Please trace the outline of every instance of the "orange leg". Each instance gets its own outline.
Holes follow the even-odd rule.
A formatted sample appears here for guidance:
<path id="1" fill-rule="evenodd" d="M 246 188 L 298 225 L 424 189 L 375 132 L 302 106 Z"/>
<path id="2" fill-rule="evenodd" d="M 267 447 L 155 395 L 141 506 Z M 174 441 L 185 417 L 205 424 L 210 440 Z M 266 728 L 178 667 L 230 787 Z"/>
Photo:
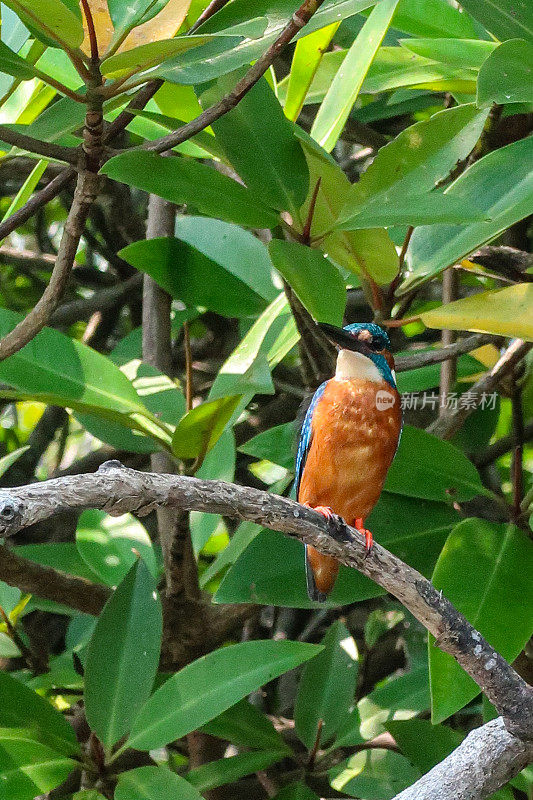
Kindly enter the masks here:
<path id="1" fill-rule="evenodd" d="M 365 541 L 365 547 L 367 555 L 371 551 L 373 544 L 373 535 L 368 529 L 364 528 L 364 523 L 362 518 L 356 518 L 354 526 L 357 531 L 364 537 Z"/>

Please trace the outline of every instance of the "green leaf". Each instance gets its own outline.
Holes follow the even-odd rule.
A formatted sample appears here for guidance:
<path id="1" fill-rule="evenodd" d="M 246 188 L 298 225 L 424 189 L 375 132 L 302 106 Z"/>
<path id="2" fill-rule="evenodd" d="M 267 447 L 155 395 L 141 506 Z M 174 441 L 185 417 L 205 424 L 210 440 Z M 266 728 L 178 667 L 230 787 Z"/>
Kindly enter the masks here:
<path id="1" fill-rule="evenodd" d="M 507 39 L 523 38 L 533 41 L 533 7 L 528 0 L 500 0 L 496 3 L 492 0 L 465 0 L 460 5 L 488 29 L 493 34 L 502 41 Z"/>
<path id="2" fill-rule="evenodd" d="M 15 798 L 19 800 L 33 800 L 36 796 L 51 790 L 63 782 L 76 766 L 76 762 L 42 743 L 31 738 L 30 734 L 24 731 L 18 731 L 2 729 L 0 733 L 0 778 L 3 796 L 7 798 Z"/>
<path id="3" fill-rule="evenodd" d="M 238 528 L 232 536 L 229 543 L 202 574 L 200 578 L 200 585 L 203 589 L 211 579 L 228 566 L 233 564 L 254 538 L 261 532 L 261 527 L 245 520 Z"/>
<path id="4" fill-rule="evenodd" d="M 205 36 L 181 36 L 175 38 L 152 41 L 115 54 L 103 60 L 101 70 L 103 75 L 114 77 L 133 71 L 141 71 L 159 64 L 164 61 L 188 50 L 207 43 L 212 38 Z M 126 7 L 121 2 L 121 6 Z"/>
<path id="5" fill-rule="evenodd" d="M 421 429 L 406 425 L 403 429 L 398 451 L 386 479 L 385 486 L 386 491 L 434 500 L 455 500 L 462 501 L 470 499 L 484 492 L 477 470 L 469 459 L 457 448 L 448 442 L 443 441 Z"/>
<path id="6" fill-rule="evenodd" d="M 339 272 L 323 252 L 298 243 L 272 239 L 268 249 L 274 266 L 289 284 L 306 308 L 317 321 L 328 322 L 341 326 L 346 304 L 346 291 L 345 284 Z"/>
<path id="7" fill-rule="evenodd" d="M 116 800 L 179 800 L 202 800 L 201 795 L 188 781 L 164 767 L 146 766 L 120 773 L 114 796 Z"/>
<path id="8" fill-rule="evenodd" d="M 533 42 L 519 39 L 512 39 L 499 46 L 486 60 L 480 70 L 478 78 L 477 105 L 482 106 L 490 105 L 494 103 L 502 104 L 518 102 L 533 102 Z"/>
<path id="9" fill-rule="evenodd" d="M 403 198 L 402 206 L 398 205 L 398 197 L 394 189 L 390 193 L 384 192 L 375 200 L 370 200 L 351 215 L 348 204 L 343 209 L 334 229 L 353 230 L 374 227 L 401 225 L 430 225 L 440 223 L 462 223 L 485 220 L 487 216 L 474 205 L 441 192 L 433 192 L 421 194 L 410 194 Z"/>
<path id="10" fill-rule="evenodd" d="M 129 731 L 132 722 L 150 694 L 158 667 L 162 628 L 161 606 L 156 593 L 156 582 L 140 558 L 130 570 L 104 608 L 89 643 L 85 667 L 85 706 L 88 723 L 105 747 L 109 748 Z"/>
<path id="11" fill-rule="evenodd" d="M 189 411 L 179 422 L 173 435 L 172 448 L 174 455 L 179 458 L 195 458 L 209 452 L 218 440 L 233 414 L 240 400 L 240 395 L 221 398 L 203 403 Z"/>
<path id="12" fill-rule="evenodd" d="M 428 709 L 430 705 L 427 664 L 423 664 L 410 672 L 387 680 L 365 697 L 361 699 L 343 727 L 339 732 L 336 741 L 336 746 L 356 745 L 366 740 L 372 739 L 384 732 L 389 721 L 409 719 Z"/>
<path id="13" fill-rule="evenodd" d="M 453 37 L 474 39 L 479 33 L 479 27 L 464 9 L 452 6 L 445 0 L 402 0 L 397 9 L 393 18 L 392 27 L 415 37 L 449 37 L 449 41 L 453 44 Z"/>
<path id="14" fill-rule="evenodd" d="M 97 510 L 86 510 L 81 514 L 76 531 L 76 546 L 81 556 L 91 569 L 110 587 L 118 586 L 137 559 L 139 554 L 148 567 L 153 576 L 157 579 L 157 563 L 152 543 L 144 526 L 130 514 L 124 514 L 117 518 Z"/>
<path id="15" fill-rule="evenodd" d="M 200 792 L 204 792 L 210 789 L 232 783 L 247 775 L 266 769 L 273 764 L 283 759 L 286 755 L 285 751 L 276 750 L 274 751 L 262 751 L 248 752 L 230 757 L 219 759 L 203 765 L 190 771 L 187 775 L 187 780 Z"/>
<path id="16" fill-rule="evenodd" d="M 2 72 L 24 80 L 30 80 L 36 76 L 32 64 L 19 56 L 2 41 L 0 44 L 0 69 Z"/>
<path id="17" fill-rule="evenodd" d="M 157 15 L 167 4 L 169 0 L 135 0 L 125 3 L 121 0 L 108 0 L 108 7 L 114 29 L 112 44 L 122 40 L 129 31 Z"/>
<path id="18" fill-rule="evenodd" d="M 181 301 L 189 308 L 201 307 L 229 317 L 240 317 L 261 313 L 267 302 L 243 280 L 196 249 L 178 239 L 170 237 L 136 241 L 120 251 L 119 256 L 140 270 L 147 273 L 174 298 Z M 180 263 L 180 270 L 176 269 L 176 263 Z"/>
<path id="19" fill-rule="evenodd" d="M 294 127 L 285 116 L 278 100 L 265 78 L 261 78 L 233 110 L 212 123 L 212 127 L 229 160 L 240 176 L 255 195 L 268 205 L 281 211 L 296 211 L 305 199 L 309 184 L 308 170 L 301 144 L 294 134 Z M 240 76 L 233 73 L 220 79 L 214 84 L 200 90 L 199 99 L 204 108 L 211 106 L 232 89 Z"/>
<path id="20" fill-rule="evenodd" d="M 421 776 L 406 758 L 399 754 L 390 750 L 372 749 L 357 753 L 348 759 L 330 770 L 329 775 L 331 786 L 339 792 L 346 793 L 354 797 L 363 797 L 367 800 L 389 800 L 412 784 Z"/>
<path id="21" fill-rule="evenodd" d="M 459 160 L 465 158 L 473 148 L 482 131 L 487 115 L 487 111 L 479 111 L 474 104 L 459 106 L 439 112 L 430 118 L 407 128 L 389 144 L 379 150 L 374 160 L 358 182 L 352 185 L 347 195 L 345 205 L 339 217 L 355 216 L 370 201 L 375 204 L 381 202 L 402 205 L 406 196 L 432 190 L 437 181 L 447 176 Z M 484 211 L 486 206 L 480 202 L 479 207 Z"/>
<path id="22" fill-rule="evenodd" d="M 335 22 L 330 25 L 301 38 L 296 45 L 291 65 L 291 69 L 288 79 L 287 92 L 284 107 L 284 113 L 291 121 L 296 121 L 304 104 L 305 98 L 321 60 L 339 26 L 339 22 Z"/>
<path id="23" fill-rule="evenodd" d="M 62 42 L 72 48 L 80 47 L 84 37 L 81 15 L 75 13 L 59 0 L 5 0 L 5 4 L 14 10 L 23 22 L 44 42 L 53 46 L 57 46 L 57 42 Z"/>
<path id="24" fill-rule="evenodd" d="M 415 230 L 407 254 L 409 273 L 401 288 L 402 294 L 458 261 L 514 224 L 533 212 L 533 174 L 529 167 L 533 156 L 533 138 L 529 137 L 491 152 L 473 164 L 445 192 L 467 202 L 474 202 L 490 221 L 475 223 L 467 225 L 436 225 Z"/>
<path id="25" fill-rule="evenodd" d="M 444 725 L 433 725 L 429 720 L 415 719 L 407 720 L 398 720 L 387 722 L 385 726 L 394 738 L 401 751 L 423 775 L 443 760 L 463 741 L 464 737 L 462 733 Z"/>
<path id="26" fill-rule="evenodd" d="M 11 216 L 29 200 L 41 178 L 49 164 L 48 159 L 41 159 L 33 169 L 13 199 L 8 208 L 1 221 L 3 222 Z M 4 242 L 6 237 L 0 240 L 0 245 Z"/>
<path id="27" fill-rule="evenodd" d="M 180 217 L 175 236 L 200 252 L 246 284 L 255 292 L 269 302 L 273 301 L 279 294 L 279 289 L 273 284 L 272 267 L 266 246 L 253 234 L 235 225 L 217 219 L 189 216 Z"/>
<path id="28" fill-rule="evenodd" d="M 287 641 L 251 641 L 219 649 L 195 661 L 174 675 L 158 689 L 142 709 L 135 722 L 127 745 L 142 750 L 153 749 L 183 736 L 214 718 L 248 694 L 276 677 L 315 656 L 322 649 L 316 645 Z"/>
<path id="29" fill-rule="evenodd" d="M 533 555 L 531 543 L 526 533 L 510 524 L 506 526 L 477 519 L 468 519 L 459 523 L 450 535 L 436 565 L 432 580 L 435 587 L 440 590 L 505 659 L 512 663 L 532 634 L 533 600 L 530 589 L 530 578 L 533 567 Z M 435 647 L 432 639 L 429 645 L 430 677 L 433 722 L 440 722 L 459 710 L 479 693 L 479 687 L 462 669 L 452 657 Z"/>
<path id="30" fill-rule="evenodd" d="M 301 543 L 282 534 L 268 530 L 256 535 L 225 576 L 215 596 L 215 601 L 223 603 L 245 602 L 302 608 L 316 608 L 315 604 L 309 600 L 305 586 L 304 550 Z M 366 522 L 378 541 L 416 569 L 429 577 L 447 536 L 459 519 L 456 512 L 442 504 L 395 495 L 384 492 L 378 504 Z M 333 607 L 380 595 L 383 590 L 358 572 L 341 565 L 338 579 L 325 605 Z"/>
<path id="31" fill-rule="evenodd" d="M 440 369 L 441 365 L 437 363 L 402 372 L 397 373 L 397 387 L 400 394 L 423 391 L 438 387 L 440 380 Z M 483 365 L 473 357 L 469 355 L 461 356 L 457 359 L 457 378 L 462 378 L 476 375 L 483 369 Z M 430 347 L 427 351 L 422 350 L 417 352 L 432 352 Z M 397 355 L 406 356 L 407 351 Z"/>
<path id="32" fill-rule="evenodd" d="M 361 88 L 364 78 L 390 24 L 398 0 L 382 0 L 374 8 L 348 52 L 321 105 L 312 126 L 311 135 L 328 153 L 332 150 L 340 135 Z"/>
<path id="33" fill-rule="evenodd" d="M 24 545 L 15 548 L 15 552 L 22 557 L 46 566 L 52 567 L 76 576 L 95 582 L 99 581 L 98 577 L 82 558 L 73 542 L 55 542 L 51 543 Z"/>
<path id="34" fill-rule="evenodd" d="M 274 727 L 272 723 L 257 707 L 250 704 L 247 699 L 243 699 L 236 704 L 202 727 L 204 732 L 241 746 L 259 748 L 266 750 L 284 751 L 290 753 L 290 749 L 285 743 L 282 736 Z"/>
<path id="35" fill-rule="evenodd" d="M 500 289 L 481 292 L 458 301 L 441 306 L 421 314 L 421 319 L 428 327 L 493 333 L 498 335 L 519 337 L 533 342 L 533 283 L 523 283 Z"/>
<path id="36" fill-rule="evenodd" d="M 15 450 L 0 458 L 0 477 L 22 456 L 24 452 L 28 450 L 30 446 L 26 445 Z"/>
<path id="37" fill-rule="evenodd" d="M 93 407 L 123 414 L 146 412 L 129 380 L 109 359 L 87 346 L 55 330 L 44 328 L 32 341 L 18 352 L 0 364 L 0 380 L 27 394 L 37 397 L 50 395 L 60 400 L 58 404 L 75 407 Z M 22 319 L 22 315 L 0 307 L 0 337 L 5 336 Z"/>
<path id="38" fill-rule="evenodd" d="M 240 452 L 250 455 L 258 459 L 266 459 L 287 469 L 293 468 L 294 464 L 294 454 L 297 430 L 295 425 L 292 421 L 269 429 L 257 435 L 238 448 Z"/>
<path id="39" fill-rule="evenodd" d="M 171 202 L 178 204 L 188 204 L 203 214 L 214 217 L 219 217 L 236 224 L 252 227 L 273 227 L 279 223 L 278 215 L 263 205 L 256 195 L 252 191 L 214 169 L 201 163 L 183 158 L 166 158 L 155 153 L 140 151 L 132 151 L 116 156 L 105 163 L 100 172 L 111 178 L 158 195 Z"/>
<path id="40" fill-rule="evenodd" d="M 389 283 L 396 276 L 398 269 L 398 256 L 394 245 L 385 229 L 371 229 L 351 232 L 335 231 L 320 241 L 320 248 L 334 261 L 351 272 L 368 279 L 369 275 L 380 285 Z M 350 183 L 339 166 L 328 155 L 324 150 L 311 140 L 305 140 L 304 151 L 308 162 L 310 174 L 310 191 L 300 212 L 300 218 L 306 220 L 312 196 L 319 178 L 320 182 L 311 227 L 311 237 L 321 237 L 323 233 L 331 229 L 350 192 Z"/>
<path id="41" fill-rule="evenodd" d="M 2 699 L 0 706 L 0 725 L 4 728 L 26 728 L 30 737 L 46 743 L 64 755 L 72 756 L 77 754 L 79 750 L 74 730 L 68 721 L 46 700 L 7 673 L 0 670 L 0 695 Z"/>
<path id="42" fill-rule="evenodd" d="M 425 58 L 448 64 L 454 67 L 479 69 L 487 58 L 498 46 L 496 42 L 473 39 L 431 38 L 411 38 L 400 40 L 401 46 Z"/>
<path id="43" fill-rule="evenodd" d="M 318 796 L 304 783 L 295 783 L 284 787 L 280 792 L 276 794 L 274 800 L 319 800 Z"/>
<path id="44" fill-rule="evenodd" d="M 320 720 L 323 724 L 320 740 L 321 748 L 328 743 L 345 721 L 354 700 L 358 669 L 358 653 L 356 644 L 343 622 L 339 620 L 331 625 L 322 641 L 324 649 L 316 658 L 306 664 L 302 672 L 296 697 L 294 715 L 296 730 L 303 743 L 311 751 L 316 740 Z"/>

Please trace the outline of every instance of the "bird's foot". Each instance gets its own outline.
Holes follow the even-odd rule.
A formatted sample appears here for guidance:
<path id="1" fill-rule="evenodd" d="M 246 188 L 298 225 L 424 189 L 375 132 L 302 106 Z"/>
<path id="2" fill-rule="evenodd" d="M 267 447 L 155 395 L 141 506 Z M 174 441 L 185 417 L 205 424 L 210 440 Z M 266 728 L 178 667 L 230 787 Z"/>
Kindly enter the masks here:
<path id="1" fill-rule="evenodd" d="M 317 506 L 312 509 L 325 517 L 328 522 L 328 527 L 332 537 L 337 540 L 346 541 L 347 525 L 345 521 L 341 516 L 334 513 L 330 507 L 322 506 Z"/>
<path id="2" fill-rule="evenodd" d="M 373 537 L 372 533 L 368 529 L 364 528 L 364 523 L 362 518 L 356 518 L 354 528 L 365 538 L 365 544 L 366 556 L 371 552 L 373 545 Z"/>

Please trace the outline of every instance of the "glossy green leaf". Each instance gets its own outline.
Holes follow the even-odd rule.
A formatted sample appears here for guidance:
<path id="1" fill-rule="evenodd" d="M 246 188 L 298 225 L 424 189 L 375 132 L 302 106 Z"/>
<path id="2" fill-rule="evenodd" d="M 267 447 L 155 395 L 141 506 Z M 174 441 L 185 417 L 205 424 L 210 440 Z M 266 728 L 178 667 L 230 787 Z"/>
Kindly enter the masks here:
<path id="1" fill-rule="evenodd" d="M 440 223 L 461 223 L 486 220 L 486 214 L 482 212 L 474 205 L 441 192 L 433 192 L 421 194 L 410 194 L 404 197 L 401 205 L 399 205 L 396 190 L 379 194 L 378 199 L 369 201 L 351 215 L 349 205 L 345 206 L 334 229 L 353 230 L 365 228 L 400 225 L 430 225 Z"/>
<path id="2" fill-rule="evenodd" d="M 76 766 L 76 762 L 57 751 L 42 743 L 31 738 L 31 734 L 27 732 L 7 729 L 0 729 L 0 779 L 3 797 L 21 800 L 33 800 L 36 796 L 51 790 L 63 782 Z"/>
<path id="3" fill-rule="evenodd" d="M 296 211 L 305 199 L 309 184 L 308 169 L 300 141 L 294 136 L 294 127 L 284 114 L 280 104 L 265 78 L 261 78 L 256 84 L 231 111 L 212 123 L 212 127 L 230 162 L 249 188 L 266 204 L 281 211 Z M 199 99 L 204 108 L 209 107 L 232 89 L 240 76 L 232 73 L 200 91 Z"/>
<path id="4" fill-rule="evenodd" d="M 254 537 L 225 576 L 215 596 L 215 601 L 223 603 L 246 602 L 303 608 L 316 608 L 315 604 L 309 600 L 306 589 L 303 546 L 297 541 L 277 532 L 265 530 Z M 442 504 L 391 494 L 384 492 L 366 523 L 378 541 L 416 569 L 429 576 L 447 536 L 459 518 L 456 512 Z M 382 589 L 355 570 L 341 566 L 339 577 L 327 601 L 321 607 L 334 607 L 377 596 L 383 593 Z"/>
<path id="5" fill-rule="evenodd" d="M 336 742 L 336 746 L 356 745 L 366 740 L 372 739 L 384 732 L 389 721 L 409 719 L 427 710 L 430 705 L 430 697 L 427 664 L 422 664 L 411 671 L 399 676 L 390 678 L 375 689 L 368 695 L 361 699 L 341 730 L 339 731 Z"/>
<path id="6" fill-rule="evenodd" d="M 479 72 L 478 83 L 477 102 L 479 106 L 485 106 L 494 103 L 502 104 L 520 102 L 533 102 L 533 41 L 525 41 L 521 39 L 512 39 L 500 45 L 486 60 Z"/>
<path id="7" fill-rule="evenodd" d="M 243 777 L 264 769 L 283 759 L 287 755 L 284 751 L 277 750 L 273 751 L 254 751 L 216 760 L 191 770 L 187 775 L 187 779 L 200 793 L 216 787 L 223 786 L 233 783 Z"/>
<path id="8" fill-rule="evenodd" d="M 457 448 L 448 442 L 443 441 L 421 429 L 406 425 L 403 429 L 399 448 L 388 474 L 385 484 L 386 491 L 434 500 L 468 500 L 484 492 L 477 470 L 469 459 Z"/>
<path id="9" fill-rule="evenodd" d="M 172 449 L 175 456 L 179 458 L 195 458 L 209 452 L 216 443 L 232 416 L 240 400 L 240 395 L 230 396 L 202 403 L 191 410 L 180 420 L 175 430 L 172 442 Z"/>
<path id="10" fill-rule="evenodd" d="M 512 663 L 532 634 L 533 598 L 530 589 L 530 578 L 533 567 L 533 549 L 526 533 L 510 524 L 506 526 L 477 519 L 467 519 L 458 524 L 450 536 L 437 562 L 432 580 L 435 587 L 443 593 L 504 658 Z M 432 704 L 432 718 L 435 723 L 440 722 L 463 707 L 479 693 L 479 687 L 462 669 L 451 656 L 439 650 L 432 639 L 429 645 L 430 677 Z"/>
<path id="11" fill-rule="evenodd" d="M 474 39 L 431 38 L 412 38 L 400 40 L 400 44 L 411 52 L 428 59 L 448 64 L 454 67 L 479 69 L 483 63 L 497 47 L 497 42 Z"/>
<path id="12" fill-rule="evenodd" d="M 36 739 L 48 745 L 64 755 L 72 756 L 78 753 L 79 749 L 74 730 L 68 721 L 49 702 L 4 671 L 0 671 L 0 695 L 2 699 L 0 706 L 0 727 L 5 728 L 25 728 L 29 738 Z"/>
<path id="13" fill-rule="evenodd" d="M 297 429 L 295 423 L 289 422 L 269 429 L 257 435 L 239 447 L 239 451 L 260 459 L 265 459 L 291 470 L 294 466 L 296 441 L 297 433 Z"/>
<path id="14" fill-rule="evenodd" d="M 387 722 L 385 726 L 394 738 L 401 751 L 423 775 L 443 760 L 463 741 L 464 735 L 460 732 L 444 725 L 434 725 L 428 720 L 414 718 L 409 720 L 394 720 Z"/>
<path id="15" fill-rule="evenodd" d="M 269 252 L 273 264 L 294 291 L 302 303 L 316 320 L 342 326 L 343 317 L 346 304 L 346 290 L 344 281 L 336 267 L 329 261 L 323 252 L 295 242 L 289 242 L 273 238 L 269 245 Z"/>
<path id="16" fill-rule="evenodd" d="M 10 204 L 1 221 L 3 222 L 11 216 L 29 200 L 49 164 L 48 159 L 41 159 L 36 165 L 28 176 Z M 0 240 L 0 245 L 4 242 L 6 237 Z"/>
<path id="17" fill-rule="evenodd" d="M 31 63 L 22 58 L 14 52 L 2 40 L 0 43 L 0 69 L 2 72 L 24 80 L 29 80 L 35 77 L 35 72 Z"/>
<path id="18" fill-rule="evenodd" d="M 284 112 L 287 117 L 294 121 L 298 118 L 315 73 L 326 50 L 339 26 L 338 21 L 300 39 L 296 45 L 291 65 L 291 69 L 288 79 L 287 93 L 284 105 Z"/>
<path id="19" fill-rule="evenodd" d="M 64 406 L 92 406 L 123 414 L 141 413 L 145 410 L 129 380 L 109 359 L 87 346 L 55 330 L 44 328 L 32 341 L 18 352 L 0 364 L 0 380 L 22 392 L 36 396 L 53 395 L 62 399 Z M 4 336 L 22 319 L 21 315 L 1 307 L 0 312 L 0 336 Z"/>
<path id="20" fill-rule="evenodd" d="M 294 715 L 296 730 L 303 743 L 311 751 L 316 740 L 320 721 L 323 725 L 319 746 L 324 747 L 332 738 L 345 721 L 354 699 L 358 670 L 358 653 L 356 644 L 343 622 L 339 620 L 331 625 L 322 641 L 324 649 L 316 658 L 306 664 L 302 672 L 296 697 Z"/>
<path id="21" fill-rule="evenodd" d="M 512 38 L 522 38 L 533 41 L 533 7 L 528 0 L 499 0 L 495 2 L 491 0 L 464 0 L 461 5 L 467 11 L 501 41 Z"/>
<path id="22" fill-rule="evenodd" d="M 273 301 L 279 294 L 279 289 L 273 284 L 273 272 L 267 249 L 263 243 L 251 233 L 235 225 L 217 219 L 189 216 L 180 217 L 176 232 L 177 238 L 194 248 L 241 280 L 259 295 L 269 302 Z"/>
<path id="23" fill-rule="evenodd" d="M 367 800 L 390 800 L 417 780 L 421 775 L 404 756 L 392 751 L 379 749 L 372 749 L 357 753 L 329 771 L 330 785 L 339 792 L 345 793 L 355 797 L 363 797 Z"/>
<path id="24" fill-rule="evenodd" d="M 174 298 L 181 301 L 189 308 L 201 307 L 229 317 L 240 317 L 261 313 L 267 302 L 242 279 L 210 259 L 197 249 L 176 238 L 159 238 L 134 242 L 120 251 L 119 255 L 138 269 L 148 274 Z M 180 264 L 180 270 L 176 269 L 176 264 Z"/>
<path id="25" fill-rule="evenodd" d="M 202 45 L 209 41 L 211 37 L 201 36 L 183 36 L 174 38 L 152 41 L 115 54 L 104 60 L 101 67 L 102 75 L 116 77 L 124 73 L 129 73 L 135 71 L 141 71 L 157 65 L 166 60 L 195 47 Z"/>
<path id="26" fill-rule="evenodd" d="M 533 152 L 533 139 L 529 137 L 493 151 L 473 164 L 445 192 L 467 202 L 475 202 L 490 221 L 475 223 L 467 225 L 436 225 L 415 230 L 407 254 L 408 276 L 401 288 L 402 292 L 408 291 L 416 285 L 441 271 L 492 239 L 507 228 L 533 212 L 533 173 L 530 168 Z"/>
<path id="27" fill-rule="evenodd" d="M 129 513 L 118 517 L 112 517 L 101 511 L 95 510 L 86 510 L 81 514 L 76 531 L 76 546 L 83 559 L 102 581 L 113 588 L 119 584 L 140 555 L 152 574 L 157 578 L 157 563 L 152 543 L 144 526 Z"/>
<path id="28" fill-rule="evenodd" d="M 101 170 L 102 173 L 114 179 L 158 195 L 176 204 L 188 204 L 201 213 L 215 217 L 220 217 L 230 222 L 251 227 L 274 227 L 279 222 L 277 214 L 261 204 L 255 193 L 230 178 L 207 165 L 183 158 L 165 158 L 155 153 L 140 151 L 132 151 L 116 156 L 105 163 Z"/>
<path id="29" fill-rule="evenodd" d="M 402 131 L 392 142 L 379 150 L 373 162 L 356 184 L 352 185 L 347 195 L 340 217 L 354 216 L 370 201 L 375 204 L 381 201 L 391 204 L 395 201 L 401 206 L 406 196 L 432 190 L 437 181 L 447 176 L 458 161 L 466 157 L 474 146 L 481 133 L 487 115 L 487 111 L 481 111 L 473 105 L 462 105 L 437 113 L 429 119 L 415 124 Z M 486 205 L 480 202 L 479 207 L 484 211 Z M 472 206 L 477 204 L 471 199 Z"/>
<path id="30" fill-rule="evenodd" d="M 202 574 L 200 578 L 200 585 L 203 589 L 210 580 L 224 569 L 235 562 L 237 559 L 250 543 L 260 532 L 261 527 L 245 520 L 238 528 L 232 536 L 229 543 Z"/>
<path id="31" fill-rule="evenodd" d="M 281 791 L 276 794 L 274 800 L 319 800 L 318 796 L 304 783 L 295 783 L 284 787 Z"/>
<path id="32" fill-rule="evenodd" d="M 81 15 L 75 13 L 65 4 L 59 0 L 5 0 L 5 4 L 16 12 L 20 19 L 34 31 L 43 41 L 57 46 L 57 42 L 62 42 L 70 47 L 77 48 L 82 43 L 84 36 Z"/>
<path id="33" fill-rule="evenodd" d="M 201 467 L 196 473 L 196 477 L 203 479 L 215 480 L 234 481 L 236 458 L 235 437 L 232 429 L 228 426 L 210 452 L 208 452 Z"/>
<path id="34" fill-rule="evenodd" d="M 363 278 L 371 277 L 380 285 L 389 283 L 396 276 L 398 269 L 398 257 L 395 247 L 386 230 L 380 228 L 348 232 L 335 231 L 320 241 L 320 248 L 336 263 Z M 300 212 L 300 218 L 306 220 L 312 196 L 319 178 L 320 182 L 311 227 L 311 237 L 319 236 L 331 229 L 350 192 L 350 183 L 340 168 L 326 152 L 311 140 L 306 140 L 303 145 L 310 171 L 310 191 Z"/>
<path id="35" fill-rule="evenodd" d="M 20 556 L 36 562 L 42 565 L 51 567 L 88 580 L 99 582 L 98 576 L 81 557 L 74 542 L 54 542 L 50 543 L 23 545 L 16 547 L 15 552 Z"/>
<path id="36" fill-rule="evenodd" d="M 114 796 L 116 800 L 202 800 L 200 793 L 184 778 L 164 767 L 145 766 L 120 773 Z"/>
<path id="37" fill-rule="evenodd" d="M 169 0 L 131 0 L 126 6 L 122 0 L 107 0 L 108 8 L 115 31 L 115 35 L 131 29 L 157 15 L 167 4 Z"/>
<path id="38" fill-rule="evenodd" d="M 499 335 L 519 337 L 533 342 L 533 283 L 523 283 L 500 289 L 482 292 L 422 313 L 421 318 L 428 327 L 493 333 Z"/>
<path id="39" fill-rule="evenodd" d="M 206 724 L 201 728 L 204 732 L 241 746 L 259 748 L 265 750 L 272 750 L 290 752 L 290 748 L 286 745 L 282 736 L 274 727 L 271 721 L 255 706 L 243 699 Z"/>
<path id="40" fill-rule="evenodd" d="M 159 662 L 162 626 L 161 606 L 156 593 L 156 581 L 140 558 L 130 570 L 104 608 L 89 643 L 85 667 L 85 707 L 88 722 L 105 747 L 109 748 L 128 732 L 138 712 L 150 695 Z"/>
<path id="41" fill-rule="evenodd" d="M 433 389 L 439 386 L 440 380 L 440 364 L 431 364 L 426 366 L 407 371 L 397 372 L 396 379 L 398 391 L 402 394 L 407 393 L 424 391 L 428 389 Z M 479 374 L 478 373 L 483 370 L 483 365 L 470 355 L 460 356 L 457 360 L 457 379 Z M 427 406 L 432 407 L 434 403 L 430 402 L 431 394 L 427 399 Z M 400 355 L 407 355 L 406 351 Z M 424 402 L 421 398 L 420 405 Z M 406 400 L 407 405 L 410 400 Z M 431 352 L 430 348 L 427 352 Z"/>
<path id="42" fill-rule="evenodd" d="M 128 741 L 128 746 L 143 750 L 153 749 L 183 736 L 214 718 L 248 694 L 276 677 L 313 657 L 322 649 L 318 646 L 296 642 L 295 641 L 252 641 L 221 648 L 193 662 L 174 675 L 161 686 L 144 706 L 136 720 Z"/>
<path id="43" fill-rule="evenodd" d="M 29 449 L 29 445 L 26 445 L 15 450 L 0 458 L 0 478 L 24 453 Z"/>
<path id="44" fill-rule="evenodd" d="M 479 29 L 472 17 L 461 8 L 451 5 L 445 0 L 402 0 L 397 9 L 393 18 L 392 27 L 397 30 L 407 33 L 414 37 L 448 37 L 452 44 L 454 38 L 474 38 L 478 36 Z"/>
<path id="45" fill-rule="evenodd" d="M 326 95 L 318 111 L 311 130 L 311 135 L 328 153 L 332 150 L 340 135 L 361 88 L 364 78 L 390 24 L 398 0 L 382 0 L 374 8 L 347 54 Z"/>

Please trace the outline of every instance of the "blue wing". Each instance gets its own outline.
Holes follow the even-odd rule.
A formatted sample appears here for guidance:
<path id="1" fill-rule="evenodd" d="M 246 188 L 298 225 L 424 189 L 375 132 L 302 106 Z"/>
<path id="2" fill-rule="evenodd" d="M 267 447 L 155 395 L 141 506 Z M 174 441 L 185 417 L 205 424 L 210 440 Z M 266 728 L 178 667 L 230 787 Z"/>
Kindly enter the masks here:
<path id="1" fill-rule="evenodd" d="M 312 438 L 312 419 L 314 411 L 326 388 L 328 380 L 319 386 L 314 395 L 305 416 L 301 430 L 296 459 L 296 468 L 295 481 L 296 499 L 298 497 L 301 479 L 311 444 Z"/>

